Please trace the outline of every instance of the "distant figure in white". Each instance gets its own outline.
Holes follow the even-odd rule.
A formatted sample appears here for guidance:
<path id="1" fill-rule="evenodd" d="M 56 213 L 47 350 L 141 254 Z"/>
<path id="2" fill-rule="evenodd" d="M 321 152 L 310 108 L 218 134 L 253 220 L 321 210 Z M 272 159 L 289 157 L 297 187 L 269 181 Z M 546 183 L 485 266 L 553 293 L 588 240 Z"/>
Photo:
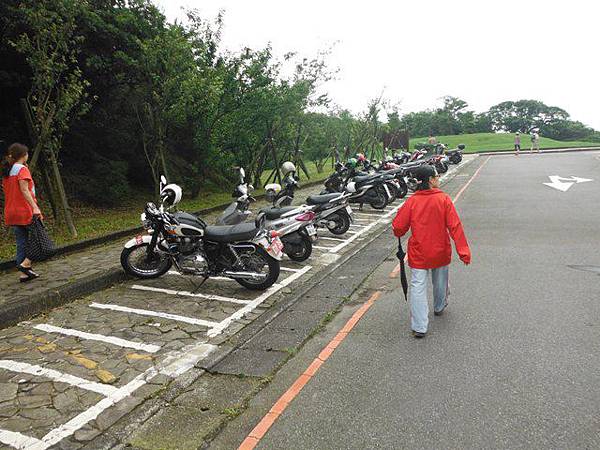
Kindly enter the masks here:
<path id="1" fill-rule="evenodd" d="M 531 134 L 531 144 L 532 142 L 531 149 L 532 154 L 535 149 L 538 153 L 540 152 L 539 141 L 539 134 L 534 129 Z"/>
<path id="2" fill-rule="evenodd" d="M 515 156 L 518 156 L 520 152 L 521 148 L 521 137 L 519 132 L 516 132 L 514 139 Z"/>

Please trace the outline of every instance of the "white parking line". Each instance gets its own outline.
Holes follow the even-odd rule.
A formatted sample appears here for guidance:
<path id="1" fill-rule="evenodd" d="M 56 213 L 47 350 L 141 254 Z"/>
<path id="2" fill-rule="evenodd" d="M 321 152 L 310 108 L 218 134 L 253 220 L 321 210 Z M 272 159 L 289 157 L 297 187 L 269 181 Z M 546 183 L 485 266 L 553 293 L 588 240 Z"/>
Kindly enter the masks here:
<path id="1" fill-rule="evenodd" d="M 168 289 L 139 285 L 134 285 L 130 287 L 133 289 L 140 290 L 163 293 L 171 295 L 175 295 L 206 299 L 237 304 L 247 305 L 251 301 L 237 299 L 215 295 L 203 294 L 197 293 L 193 293 L 186 291 L 179 291 Z"/>
<path id="2" fill-rule="evenodd" d="M 111 310 L 147 316 L 156 317 L 197 325 L 204 326 L 208 328 L 214 327 L 218 323 L 174 314 L 141 309 L 131 308 L 113 304 L 102 304 L 93 302 L 89 306 L 94 308 L 101 309 Z"/>
<path id="3" fill-rule="evenodd" d="M 329 250 L 333 247 L 320 246 L 312 245 L 312 248 L 315 249 L 325 250 Z"/>
<path id="4" fill-rule="evenodd" d="M 210 337 L 214 337 L 221 333 L 234 321 L 243 318 L 244 316 L 252 311 L 272 295 L 302 276 L 312 268 L 311 266 L 305 266 L 297 272 L 285 279 L 280 283 L 272 285 L 270 288 L 250 303 L 225 319 L 217 326 L 208 331 L 207 335 Z"/>
<path id="5" fill-rule="evenodd" d="M 365 225 L 353 224 L 351 224 L 350 227 L 356 227 L 361 228 L 365 227 Z"/>
<path id="6" fill-rule="evenodd" d="M 104 342 L 118 346 L 128 348 L 132 348 L 151 353 L 157 352 L 162 347 L 152 344 L 145 344 L 131 341 L 111 336 L 107 336 L 79 331 L 79 330 L 63 328 L 47 324 L 38 324 L 32 328 L 50 333 L 57 333 L 65 335 L 77 337 L 82 339 L 99 341 Z"/>
<path id="7" fill-rule="evenodd" d="M 280 271 L 294 272 L 298 272 L 302 269 L 287 268 L 289 267 L 280 266 Z"/>
<path id="8" fill-rule="evenodd" d="M 86 380 L 82 378 L 39 366 L 10 360 L 0 360 L 0 368 L 13 372 L 22 373 L 48 378 L 54 381 L 68 384 L 86 390 L 95 392 L 105 396 L 110 396 L 117 388 L 111 386 Z"/>
<path id="9" fill-rule="evenodd" d="M 344 239 L 336 238 L 325 236 L 319 236 L 319 239 L 331 240 L 334 241 L 345 242 L 346 240 Z"/>
<path id="10" fill-rule="evenodd" d="M 20 433 L 7 430 L 0 429 L 0 443 L 19 449 L 28 449 L 39 448 L 43 449 L 47 448 L 42 440 L 32 437 L 27 436 Z"/>
<path id="11" fill-rule="evenodd" d="M 231 278 L 225 277 L 216 276 L 214 277 L 210 277 L 209 280 L 220 281 L 235 281 Z M 168 271 L 167 274 L 170 275 L 183 276 L 187 276 L 177 271 Z M 191 275 L 189 276 L 193 276 L 195 275 Z"/>

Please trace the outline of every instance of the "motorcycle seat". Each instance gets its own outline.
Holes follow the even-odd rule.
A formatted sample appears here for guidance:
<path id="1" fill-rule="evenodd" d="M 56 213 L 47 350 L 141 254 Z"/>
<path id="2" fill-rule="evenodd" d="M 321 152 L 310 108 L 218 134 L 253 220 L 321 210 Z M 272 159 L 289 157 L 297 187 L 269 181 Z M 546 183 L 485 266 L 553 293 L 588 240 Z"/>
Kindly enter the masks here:
<path id="1" fill-rule="evenodd" d="M 274 220 L 279 218 L 284 214 L 298 208 L 297 206 L 288 206 L 284 207 L 278 208 L 275 207 L 265 208 L 260 211 L 264 212 L 267 220 Z"/>
<path id="2" fill-rule="evenodd" d="M 373 180 L 374 179 L 380 176 L 379 174 L 377 174 L 373 175 L 357 176 L 353 178 L 353 181 L 358 184 Z"/>
<path id="3" fill-rule="evenodd" d="M 176 212 L 174 215 L 175 218 L 179 223 L 192 226 L 201 229 L 207 225 L 197 217 L 191 214 L 184 212 Z"/>
<path id="4" fill-rule="evenodd" d="M 332 200 L 337 199 L 342 197 L 342 193 L 329 193 L 331 194 L 314 195 L 307 197 L 306 202 L 309 205 L 313 205 L 324 204 L 329 202 Z"/>
<path id="5" fill-rule="evenodd" d="M 247 222 L 234 225 L 216 226 L 207 226 L 204 231 L 204 236 L 206 240 L 223 243 L 246 241 L 252 240 L 257 234 L 259 229 L 255 225 L 253 222 Z"/>

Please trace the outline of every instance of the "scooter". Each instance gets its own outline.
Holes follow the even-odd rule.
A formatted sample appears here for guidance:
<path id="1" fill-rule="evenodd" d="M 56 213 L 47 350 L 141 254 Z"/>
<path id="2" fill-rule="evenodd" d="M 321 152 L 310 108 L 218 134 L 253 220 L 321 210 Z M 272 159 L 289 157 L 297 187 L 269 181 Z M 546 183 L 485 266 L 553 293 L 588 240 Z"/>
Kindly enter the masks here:
<path id="1" fill-rule="evenodd" d="M 466 146 L 463 144 L 459 144 L 456 149 L 448 151 L 445 152 L 449 159 L 449 163 L 452 164 L 459 164 L 462 160 L 463 156 L 463 152 Z"/>

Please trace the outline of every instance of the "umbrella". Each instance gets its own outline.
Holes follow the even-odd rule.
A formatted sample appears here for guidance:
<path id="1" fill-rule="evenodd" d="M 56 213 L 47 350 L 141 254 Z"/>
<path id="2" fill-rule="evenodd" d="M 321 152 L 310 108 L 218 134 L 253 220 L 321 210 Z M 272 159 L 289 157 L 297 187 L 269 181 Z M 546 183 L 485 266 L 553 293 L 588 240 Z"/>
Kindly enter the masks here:
<path id="1" fill-rule="evenodd" d="M 401 239 L 398 237 L 398 250 L 396 254 L 399 260 L 400 270 L 400 276 L 402 288 L 405 296 L 405 301 L 407 301 L 408 284 L 407 281 L 405 265 L 404 260 L 406 254 L 402 247 Z"/>

